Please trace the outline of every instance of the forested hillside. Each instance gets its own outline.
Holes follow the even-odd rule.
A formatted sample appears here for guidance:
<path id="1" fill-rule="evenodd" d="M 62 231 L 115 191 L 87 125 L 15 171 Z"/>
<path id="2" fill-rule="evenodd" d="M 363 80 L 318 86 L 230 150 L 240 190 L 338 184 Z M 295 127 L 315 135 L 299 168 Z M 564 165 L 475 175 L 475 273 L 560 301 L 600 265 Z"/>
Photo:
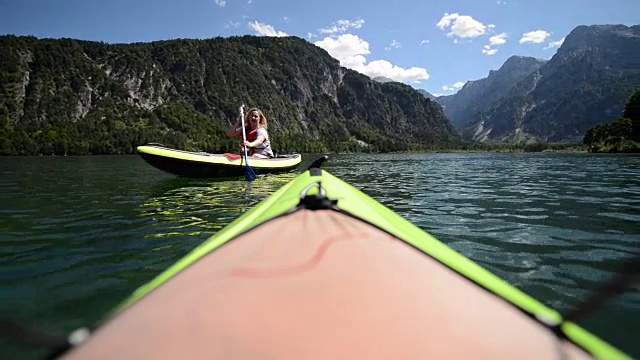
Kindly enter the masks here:
<path id="1" fill-rule="evenodd" d="M 629 98 L 621 117 L 611 122 L 600 124 L 593 128 L 588 130 L 584 138 L 584 144 L 587 145 L 590 152 L 640 152 L 640 88 Z"/>
<path id="2" fill-rule="evenodd" d="M 278 152 L 345 151 L 396 151 L 453 148 L 460 146 L 460 138 L 444 115 L 440 106 L 408 86 L 396 82 L 380 83 L 354 71 L 344 68 L 324 50 L 297 37 L 274 38 L 249 36 L 198 40 L 185 39 L 129 44 L 110 44 L 69 39 L 39 39 L 32 37 L 1 36 L 0 41 L 0 130 L 0 154 L 116 154 L 133 153 L 137 145 L 153 141 L 180 149 L 204 151 L 237 151 L 237 141 L 226 138 L 225 133 L 237 116 L 239 104 L 260 107 L 267 116 L 273 145 Z"/>

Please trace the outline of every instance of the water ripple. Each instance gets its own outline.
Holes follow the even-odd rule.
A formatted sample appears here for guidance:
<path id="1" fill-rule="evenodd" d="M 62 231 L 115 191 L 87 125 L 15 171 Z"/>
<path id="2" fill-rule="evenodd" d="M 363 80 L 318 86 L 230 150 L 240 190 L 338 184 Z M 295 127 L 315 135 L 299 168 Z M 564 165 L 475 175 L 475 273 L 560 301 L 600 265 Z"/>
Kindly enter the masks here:
<path id="1" fill-rule="evenodd" d="M 293 178 L 296 174 L 261 177 L 249 185 L 243 180 L 219 182 L 181 179 L 158 172 L 136 157 L 5 158 L 0 164 L 0 229 L 0 253 L 5 261 L 0 266 L 2 311 L 29 324 L 41 324 L 65 332 L 96 320 L 125 296 Z M 615 274 L 622 260 L 639 253 L 640 237 L 640 158 L 636 156 L 610 156 L 551 154 L 358 154 L 332 156 L 324 168 L 366 193 L 455 249 L 548 305 L 564 311 L 579 303 L 606 279 Z M 591 324 L 597 334 L 640 357 L 640 349 L 632 335 L 640 319 L 640 296 L 637 289 L 621 296 Z M 318 155 L 304 155 L 310 163 Z"/>
<path id="2" fill-rule="evenodd" d="M 588 157 L 573 155 L 428 154 L 424 155 L 380 155 L 380 163 L 368 162 L 366 177 L 353 171 L 353 164 L 360 162 L 360 156 L 352 155 L 332 164 L 330 170 L 469 257 L 549 304 L 565 309 L 578 302 L 601 281 L 614 273 L 620 260 L 637 254 L 640 247 L 640 208 L 640 159 L 636 157 Z M 637 292 L 622 299 L 621 307 L 640 315 Z"/>

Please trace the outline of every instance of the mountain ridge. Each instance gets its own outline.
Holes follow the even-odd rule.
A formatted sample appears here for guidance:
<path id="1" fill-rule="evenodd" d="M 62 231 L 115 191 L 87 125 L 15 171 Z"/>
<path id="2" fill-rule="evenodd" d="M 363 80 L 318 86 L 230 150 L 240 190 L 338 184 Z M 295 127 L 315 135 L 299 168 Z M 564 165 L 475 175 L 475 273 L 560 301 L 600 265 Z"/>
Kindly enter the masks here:
<path id="1" fill-rule="evenodd" d="M 461 140 L 436 103 L 426 99 L 408 85 L 397 83 L 379 83 L 360 73 L 343 67 L 324 50 L 298 37 L 259 37 L 246 35 L 227 38 L 161 40 L 148 43 L 113 44 L 71 39 L 38 39 L 34 37 L 0 36 L 0 51 L 6 55 L 0 63 L 0 154 L 70 153 L 133 153 L 137 145 L 147 142 L 161 142 L 178 148 L 211 151 L 237 151 L 235 141 L 225 137 L 226 130 L 235 119 L 240 103 L 259 107 L 267 114 L 272 142 L 279 151 L 397 151 L 437 149 L 459 146 Z"/>
<path id="2" fill-rule="evenodd" d="M 542 66 L 512 86 L 508 95 L 492 103 L 489 108 L 472 115 L 473 120 L 461 132 L 466 138 L 476 140 L 516 141 L 528 137 L 534 137 L 547 141 L 567 141 L 580 140 L 586 131 L 595 125 L 606 121 L 622 111 L 627 99 L 640 84 L 640 59 L 634 49 L 640 48 L 640 26 L 610 25 L 579 26 L 572 30 L 554 56 Z"/>
<path id="3" fill-rule="evenodd" d="M 459 91 L 455 95 L 442 96 L 435 98 L 436 102 L 440 103 L 443 107 L 445 114 L 456 128 L 460 129 L 466 126 L 474 117 L 476 113 L 487 109 L 495 101 L 508 94 L 510 90 L 517 82 L 542 66 L 547 61 L 532 57 L 513 55 L 508 58 L 498 70 L 490 70 L 487 77 L 476 80 L 467 81 Z"/>

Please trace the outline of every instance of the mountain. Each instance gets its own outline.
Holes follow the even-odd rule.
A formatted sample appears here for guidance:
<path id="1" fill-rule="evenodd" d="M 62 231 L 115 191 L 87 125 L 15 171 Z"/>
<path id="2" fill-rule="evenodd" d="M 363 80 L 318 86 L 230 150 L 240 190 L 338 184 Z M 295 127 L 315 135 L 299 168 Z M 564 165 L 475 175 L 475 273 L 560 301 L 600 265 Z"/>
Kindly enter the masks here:
<path id="1" fill-rule="evenodd" d="M 418 89 L 416 90 L 426 98 L 430 99 L 431 100 L 436 100 L 436 96 L 435 96 L 423 89 Z M 446 113 L 445 114 L 446 116 Z"/>
<path id="2" fill-rule="evenodd" d="M 517 56 L 510 56 L 498 70 L 490 70 L 488 77 L 473 81 L 468 81 L 456 94 L 438 97 L 434 100 L 443 106 L 445 114 L 455 127 L 459 129 L 464 127 L 474 120 L 477 113 L 488 110 L 494 102 L 509 94 L 512 87 L 527 76 L 542 67 L 547 61 L 531 57 Z"/>
<path id="3" fill-rule="evenodd" d="M 547 62 L 510 88 L 509 93 L 491 104 L 490 108 L 473 115 L 473 122 L 462 132 L 466 137 L 478 140 L 516 140 L 528 137 L 535 137 L 547 141 L 561 141 L 581 139 L 587 130 L 621 114 L 628 98 L 640 85 L 640 57 L 636 49 L 640 49 L 640 25 L 631 26 L 617 25 L 595 25 L 591 26 L 580 26 L 572 30 L 554 56 Z"/>
<path id="4" fill-rule="evenodd" d="M 0 154 L 37 154 L 41 153 L 96 154 L 133 153 L 136 146 L 148 142 L 157 142 L 180 149 L 203 151 L 238 151 L 237 141 L 226 137 L 225 133 L 237 117 L 240 104 L 261 107 L 267 117 L 272 144 L 277 152 L 374 151 L 396 151 L 450 148 L 459 146 L 461 139 L 436 103 L 426 99 L 411 87 L 397 82 L 379 83 L 360 73 L 344 68 L 324 50 L 298 37 L 262 37 L 248 36 L 199 40 L 183 39 L 131 44 L 110 44 L 70 39 L 38 39 L 33 37 L 1 36 L 0 41 L 0 132 Z"/>
<path id="5" fill-rule="evenodd" d="M 377 76 L 372 78 L 375 81 L 383 83 L 393 82 L 397 81 L 384 76 Z M 425 97 L 431 100 L 435 100 L 436 97 L 425 90 L 423 89 L 414 89 L 417 91 Z"/>
<path id="6" fill-rule="evenodd" d="M 392 79 L 384 76 L 376 76 L 378 77 L 373 77 L 372 79 L 378 82 L 384 83 L 388 82 L 392 82 L 396 81 Z"/>

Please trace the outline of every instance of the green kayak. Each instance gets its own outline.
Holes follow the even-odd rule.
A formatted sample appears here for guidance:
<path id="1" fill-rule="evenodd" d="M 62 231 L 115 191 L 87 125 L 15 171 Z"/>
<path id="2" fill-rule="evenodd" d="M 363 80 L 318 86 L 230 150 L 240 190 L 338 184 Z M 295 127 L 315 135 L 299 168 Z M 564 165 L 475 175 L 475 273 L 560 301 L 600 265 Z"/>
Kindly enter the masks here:
<path id="1" fill-rule="evenodd" d="M 307 170 L 231 223 L 126 299 L 84 339 L 60 355 L 70 359 L 145 359 L 149 358 L 224 359 L 325 359 L 332 358 L 367 359 L 380 358 L 405 359 L 630 359 L 627 355 L 496 276 L 446 245 L 354 187 L 321 169 L 319 160 Z"/>

